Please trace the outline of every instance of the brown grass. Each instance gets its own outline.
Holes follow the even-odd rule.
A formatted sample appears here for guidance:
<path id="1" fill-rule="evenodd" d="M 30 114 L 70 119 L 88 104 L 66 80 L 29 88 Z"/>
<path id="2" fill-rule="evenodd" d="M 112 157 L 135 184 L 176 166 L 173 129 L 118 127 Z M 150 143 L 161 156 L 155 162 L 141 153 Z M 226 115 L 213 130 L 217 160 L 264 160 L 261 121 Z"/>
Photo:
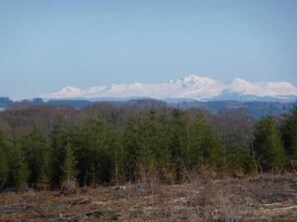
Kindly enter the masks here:
<path id="1" fill-rule="evenodd" d="M 83 188 L 72 194 L 66 195 L 55 191 L 36 192 L 32 190 L 22 193 L 6 192 L 0 193 L 0 221 L 111 221 L 115 220 L 122 221 L 256 221 L 296 221 L 297 215 L 297 179 L 292 175 L 283 175 L 279 176 L 265 175 L 261 177 L 236 179 L 236 178 L 215 179 L 210 175 L 191 176 L 190 182 L 177 185 L 162 185 L 156 181 L 149 184 L 137 184 L 115 187 L 99 187 L 95 189 Z"/>

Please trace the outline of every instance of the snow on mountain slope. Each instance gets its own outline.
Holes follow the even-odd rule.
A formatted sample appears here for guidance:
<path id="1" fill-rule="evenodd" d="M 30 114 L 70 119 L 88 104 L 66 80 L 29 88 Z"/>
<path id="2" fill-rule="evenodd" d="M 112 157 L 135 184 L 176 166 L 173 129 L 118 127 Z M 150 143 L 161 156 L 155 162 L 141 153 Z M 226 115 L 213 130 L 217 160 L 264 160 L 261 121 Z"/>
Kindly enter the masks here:
<path id="1" fill-rule="evenodd" d="M 107 86 L 91 87 L 87 89 L 83 89 L 72 87 L 66 87 L 59 91 L 40 97 L 47 99 L 68 99 L 81 98 L 92 99 L 99 98 L 127 98 L 131 97 L 165 99 L 166 98 L 189 98 L 199 100 L 206 100 L 219 99 L 224 97 L 224 95 L 236 95 L 238 98 L 248 96 L 253 96 L 262 98 L 267 97 L 282 99 L 297 97 L 297 88 L 290 83 L 286 82 L 249 82 L 245 80 L 237 78 L 230 82 L 226 82 L 212 79 L 205 77 L 200 77 L 196 75 L 192 75 L 176 80 L 171 80 L 166 83 L 154 84 L 144 84 L 140 83 L 124 84 L 114 84 Z"/>
<path id="2" fill-rule="evenodd" d="M 231 93 L 237 94 L 254 96 L 263 97 L 270 97 L 281 98 L 291 96 L 297 96 L 297 88 L 292 85 L 291 83 L 285 82 L 266 82 L 254 83 L 246 81 L 238 78 L 233 80 L 231 84 L 228 88 L 228 91 Z"/>

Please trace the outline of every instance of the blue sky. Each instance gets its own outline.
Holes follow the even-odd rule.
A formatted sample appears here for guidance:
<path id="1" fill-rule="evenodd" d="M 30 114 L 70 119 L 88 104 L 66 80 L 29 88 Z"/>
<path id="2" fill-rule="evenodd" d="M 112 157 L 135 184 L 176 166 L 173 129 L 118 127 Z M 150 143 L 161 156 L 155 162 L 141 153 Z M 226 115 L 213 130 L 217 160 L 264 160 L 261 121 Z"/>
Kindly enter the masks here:
<path id="1" fill-rule="evenodd" d="M 158 83 L 192 74 L 196 74 L 227 81 L 238 76 L 250 81 L 290 81 L 297 86 L 297 0 L 248 0 L 223 0 L 207 0 L 203 1 L 193 0 L 184 1 L 170 0 L 129 1 L 99 0 L 53 0 L 49 1 L 31 0 L 0 0 L 0 96 L 8 96 L 14 98 L 29 97 L 58 90 L 65 86 L 87 87 L 114 83 L 131 83 L 136 81 L 146 83 Z"/>

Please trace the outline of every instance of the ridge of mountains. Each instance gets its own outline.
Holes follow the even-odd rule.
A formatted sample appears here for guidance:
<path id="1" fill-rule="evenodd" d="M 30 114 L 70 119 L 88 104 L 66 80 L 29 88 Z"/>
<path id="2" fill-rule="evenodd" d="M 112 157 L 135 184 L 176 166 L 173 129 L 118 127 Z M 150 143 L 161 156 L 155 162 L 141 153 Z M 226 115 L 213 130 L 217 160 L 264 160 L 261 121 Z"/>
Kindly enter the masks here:
<path id="1" fill-rule="evenodd" d="M 297 99 L 297 88 L 289 82 L 250 82 L 237 78 L 231 81 L 220 81 L 195 75 L 191 75 L 184 78 L 175 80 L 171 80 L 166 83 L 156 84 L 144 84 L 140 83 L 126 84 L 114 84 L 107 86 L 91 87 L 87 89 L 83 89 L 72 87 L 66 87 L 59 91 L 38 97 L 38 98 L 25 99 L 20 101 L 13 101 L 7 97 L 0 97 L 0 111 L 4 111 L 8 108 L 20 108 L 28 106 L 34 106 L 47 105 L 59 107 L 71 107 L 75 109 L 80 109 L 87 106 L 91 106 L 97 103 L 106 102 L 114 106 L 132 106 L 143 107 L 148 110 L 155 107 L 175 107 L 183 109 L 192 108 L 197 108 L 206 110 L 212 113 L 218 113 L 225 110 L 231 110 L 240 112 L 244 111 L 249 113 L 256 118 L 259 118 L 266 115 L 280 115 L 285 113 L 290 110 L 293 105 L 296 105 Z"/>
<path id="2" fill-rule="evenodd" d="M 107 100 L 126 100 L 139 98 L 140 99 L 146 98 L 162 100 L 166 101 L 179 100 L 216 101 L 234 100 L 239 101 L 278 101 L 289 102 L 297 99 L 297 87 L 288 82 L 251 82 L 238 78 L 231 81 L 222 81 L 195 75 L 190 75 L 186 77 L 174 80 L 170 80 L 165 83 L 149 84 L 145 84 L 137 82 L 130 84 L 113 84 L 109 85 L 92 87 L 84 89 L 69 86 L 64 88 L 59 91 L 39 96 L 44 99 L 82 99 L 94 101 Z"/>

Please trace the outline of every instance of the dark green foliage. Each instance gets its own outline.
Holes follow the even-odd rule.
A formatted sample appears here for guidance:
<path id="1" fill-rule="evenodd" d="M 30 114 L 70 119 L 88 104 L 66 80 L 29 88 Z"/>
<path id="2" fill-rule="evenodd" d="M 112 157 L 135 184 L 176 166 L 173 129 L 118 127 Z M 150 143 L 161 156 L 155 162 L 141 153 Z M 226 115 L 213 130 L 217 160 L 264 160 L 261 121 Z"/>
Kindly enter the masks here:
<path id="1" fill-rule="evenodd" d="M 289 156 L 293 159 L 297 160 L 297 106 L 296 104 L 293 108 L 292 112 L 288 114 L 285 118 L 285 122 L 283 128 L 283 139 L 285 147 L 286 152 L 288 156 Z"/>
<path id="2" fill-rule="evenodd" d="M 8 172 L 8 163 L 7 158 L 4 152 L 2 151 L 0 151 L 0 190 L 3 189 L 4 186 L 7 178 Z"/>
<path id="3" fill-rule="evenodd" d="M 213 167 L 220 165 L 221 148 L 217 137 L 211 127 L 205 123 L 202 117 L 198 116 L 190 125 L 188 131 L 187 129 L 188 137 L 187 135 L 188 141 L 187 141 L 189 148 L 189 154 L 190 160 L 187 160 L 187 163 L 189 163 L 193 166 L 200 166 L 207 165 Z"/>
<path id="4" fill-rule="evenodd" d="M 123 142 L 122 140 L 123 146 L 123 153 L 125 165 L 124 168 L 124 172 L 126 180 L 130 180 L 135 181 L 137 172 L 136 171 L 141 149 L 140 146 L 139 140 L 140 130 L 138 125 L 136 121 L 130 121 L 126 126 L 123 135 Z"/>
<path id="5" fill-rule="evenodd" d="M 7 178 L 9 170 L 8 166 L 8 162 L 6 153 L 8 150 L 8 143 L 7 139 L 3 134 L 1 130 L 0 133 L 0 189 L 1 191 L 4 187 L 6 183 Z"/>
<path id="6" fill-rule="evenodd" d="M 297 107 L 283 119 L 271 117 L 267 117 L 260 120 L 254 125 L 254 120 L 243 111 L 237 112 L 224 111 L 215 116 L 203 111 L 173 109 L 146 103 L 138 109 L 135 104 L 124 109 L 113 107 L 109 104 L 100 104 L 97 109 L 88 108 L 78 111 L 64 108 L 55 118 L 49 116 L 52 110 L 45 107 L 38 109 L 37 115 L 39 125 L 30 125 L 30 128 L 20 127 L 28 119 L 23 119 L 16 115 L 12 130 L 4 130 L 5 134 L 0 131 L 0 189 L 24 189 L 30 187 L 39 189 L 54 188 L 60 188 L 64 182 L 77 182 L 81 186 L 95 186 L 99 184 L 120 184 L 128 182 L 140 182 L 149 183 L 157 180 L 166 183 L 176 183 L 191 179 L 191 176 L 201 172 L 206 169 L 210 169 L 224 175 L 241 176 L 259 171 L 291 170 L 296 169 L 295 165 L 297 158 Z M 46 118 L 41 114 L 45 112 Z"/>
<path id="7" fill-rule="evenodd" d="M 31 131 L 22 138 L 22 142 L 21 146 L 25 153 L 25 159 L 28 165 L 28 168 L 30 172 L 28 183 L 29 183 L 29 186 L 36 188 L 41 188 L 45 189 L 49 184 L 49 149 L 48 142 L 46 138 L 38 128 L 34 126 Z"/>
<path id="8" fill-rule="evenodd" d="M 225 168 L 231 175 L 240 176 L 244 174 L 251 173 L 255 172 L 257 169 L 256 163 L 253 161 L 252 156 L 250 152 L 248 147 L 246 147 L 243 145 L 237 145 L 232 146 L 229 146 L 226 150 L 226 163 Z"/>
<path id="9" fill-rule="evenodd" d="M 0 130 L 0 176 L 1 188 L 12 188 L 20 190 L 25 189 L 29 186 L 27 182 L 29 174 L 28 166 L 25 160 L 24 150 L 20 148 L 20 144 L 18 143 L 16 138 L 13 144 Z"/>
<path id="10" fill-rule="evenodd" d="M 139 180 L 148 182 L 149 180 L 164 177 L 164 169 L 169 167 L 171 161 L 170 156 L 169 148 L 170 144 L 170 124 L 167 118 L 163 115 L 158 115 L 154 112 L 150 112 L 149 114 L 141 116 L 137 121 L 130 122 L 125 130 L 126 134 L 124 134 L 124 145 L 123 143 L 125 157 L 124 161 L 128 163 L 127 170 L 126 169 L 127 176 L 132 175 L 132 180 L 138 179 Z"/>
<path id="11" fill-rule="evenodd" d="M 114 161 L 112 152 L 116 150 L 113 149 L 115 145 L 112 136 L 113 136 L 105 118 L 101 117 L 97 117 L 95 120 L 91 120 L 84 124 L 77 130 L 76 135 L 74 140 L 75 144 L 75 151 L 77 162 L 77 166 L 80 170 L 78 177 L 79 183 L 82 185 L 87 185 L 91 184 L 95 185 L 98 183 L 106 183 L 111 181 L 114 171 Z"/>
<path id="12" fill-rule="evenodd" d="M 77 173 L 76 166 L 76 161 L 74 156 L 73 151 L 70 145 L 68 144 L 67 144 L 65 152 L 65 155 L 62 168 L 63 176 L 63 183 L 65 180 L 68 184 L 69 183 L 76 180 L 75 177 Z"/>
<path id="13" fill-rule="evenodd" d="M 72 133 L 72 127 L 67 124 L 68 123 L 62 122 L 60 123 L 55 125 L 51 134 L 50 135 L 51 146 L 50 155 L 50 174 L 52 186 L 55 187 L 60 186 L 62 182 L 64 174 L 63 169 L 66 153 L 66 149 L 73 140 Z"/>
<path id="14" fill-rule="evenodd" d="M 281 135 L 278 128 L 275 120 L 271 117 L 266 117 L 258 121 L 255 127 L 255 133 L 254 146 L 259 163 L 264 170 L 271 169 L 278 169 L 282 168 L 285 162 L 285 154 L 282 140 L 281 139 Z"/>
<path id="15" fill-rule="evenodd" d="M 222 168 L 225 172 L 235 176 L 241 176 L 246 173 L 252 173 L 257 171 L 257 167 L 254 155 L 253 154 L 253 146 L 251 146 L 253 138 L 252 125 L 253 127 L 253 118 L 247 113 L 243 110 L 241 111 L 235 112 L 231 110 L 226 110 L 222 112 L 217 116 L 215 124 L 216 132 L 219 138 L 219 142 L 221 146 L 221 161 L 220 161 Z"/>
<path id="16" fill-rule="evenodd" d="M 7 187 L 11 187 L 20 190 L 26 189 L 28 186 L 28 180 L 30 173 L 29 171 L 27 162 L 25 160 L 25 155 L 23 150 L 21 149 L 19 144 L 14 143 L 12 147 L 9 150 L 7 154 L 8 163 L 9 167 L 9 170 L 7 182 Z"/>
<path id="17" fill-rule="evenodd" d="M 175 172 L 175 178 L 173 178 L 177 181 L 181 181 L 183 175 L 182 174 L 185 167 L 186 161 L 185 163 L 186 155 L 186 147 L 187 143 L 186 138 L 187 140 L 187 133 L 186 135 L 187 129 L 187 123 L 184 118 L 183 114 L 180 110 L 176 109 L 175 108 L 172 112 L 172 118 L 170 122 L 169 139 L 170 166 L 172 171 Z"/>

